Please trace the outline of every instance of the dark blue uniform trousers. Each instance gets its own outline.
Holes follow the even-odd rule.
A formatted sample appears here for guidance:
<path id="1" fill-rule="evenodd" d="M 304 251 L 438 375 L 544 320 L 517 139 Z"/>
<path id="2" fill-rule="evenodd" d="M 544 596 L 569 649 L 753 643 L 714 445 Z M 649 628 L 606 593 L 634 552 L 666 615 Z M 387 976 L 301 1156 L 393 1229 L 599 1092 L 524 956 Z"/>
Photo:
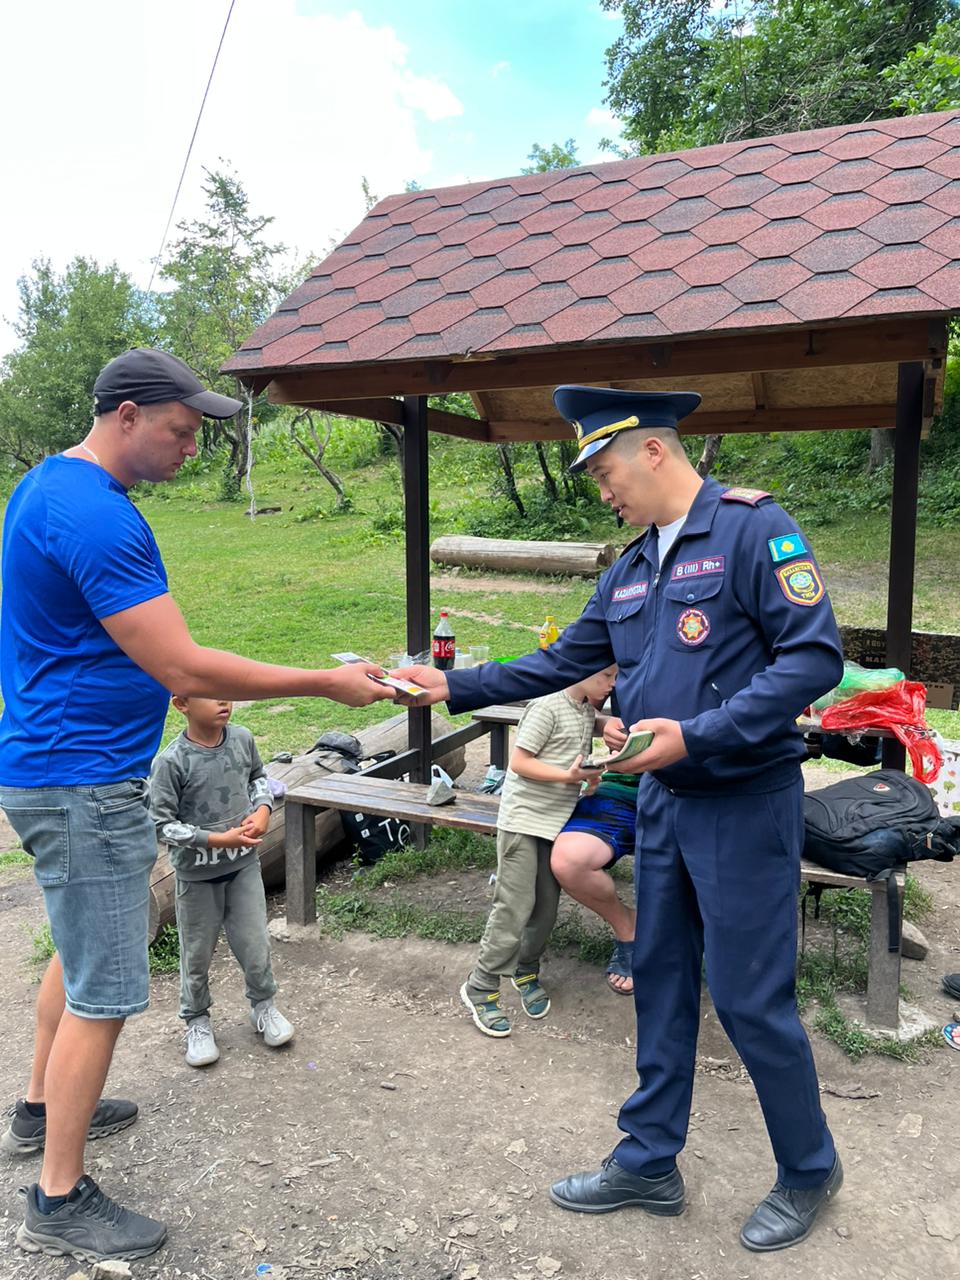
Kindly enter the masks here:
<path id="1" fill-rule="evenodd" d="M 614 1151 L 619 1164 L 633 1172 L 652 1177 L 670 1171 L 686 1139 L 694 1078 L 703 957 L 709 989 L 718 1017 L 753 1080 L 778 1164 L 778 1179 L 790 1188 L 813 1187 L 826 1179 L 834 1162 L 834 1145 L 820 1105 L 817 1077 L 810 1046 L 795 1005 L 795 974 L 800 857 L 803 837 L 802 780 L 772 794 L 677 796 L 648 775 L 640 783 L 635 867 L 637 918 L 633 979 L 637 1018 L 637 1066 L 641 1084 L 620 1110 L 619 1127 L 628 1135 Z"/>

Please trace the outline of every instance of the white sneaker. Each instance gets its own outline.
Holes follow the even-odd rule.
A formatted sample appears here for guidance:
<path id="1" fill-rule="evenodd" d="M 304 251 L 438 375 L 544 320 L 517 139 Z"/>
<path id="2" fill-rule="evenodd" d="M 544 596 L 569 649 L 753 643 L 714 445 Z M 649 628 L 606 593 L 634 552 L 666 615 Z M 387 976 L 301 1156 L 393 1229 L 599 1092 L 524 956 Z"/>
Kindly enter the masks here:
<path id="1" fill-rule="evenodd" d="M 188 1065 L 198 1068 L 212 1064 L 219 1059 L 220 1052 L 215 1039 L 209 1016 L 203 1015 L 190 1021 L 187 1027 L 187 1044 L 185 1058 Z"/>
<path id="2" fill-rule="evenodd" d="M 250 1017 L 251 1023 L 257 1032 L 263 1035 L 265 1044 L 270 1047 L 277 1047 L 289 1042 L 295 1034 L 294 1028 L 276 1007 L 271 998 L 256 1004 L 251 1011 Z"/>

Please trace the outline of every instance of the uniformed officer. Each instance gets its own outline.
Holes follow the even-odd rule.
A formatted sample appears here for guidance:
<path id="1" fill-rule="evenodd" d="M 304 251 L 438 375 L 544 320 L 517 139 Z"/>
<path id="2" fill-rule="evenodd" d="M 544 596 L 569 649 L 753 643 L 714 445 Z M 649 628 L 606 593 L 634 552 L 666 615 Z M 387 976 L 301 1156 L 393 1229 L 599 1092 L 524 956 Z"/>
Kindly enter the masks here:
<path id="1" fill-rule="evenodd" d="M 582 615 L 553 646 L 509 663 L 443 673 L 424 666 L 401 673 L 431 689 L 430 701 L 448 700 L 451 713 L 548 693 L 617 662 L 617 692 L 625 724 L 655 732 L 654 744 L 624 767 L 640 774 L 636 855 L 637 925 L 634 966 L 639 1086 L 620 1111 L 621 1141 L 599 1171 L 570 1176 L 551 1187 L 551 1199 L 563 1208 L 598 1213 L 633 1205 L 662 1216 L 682 1212 L 685 1188 L 675 1159 L 685 1143 L 694 1077 L 702 961 L 716 1012 L 754 1082 L 778 1165 L 777 1184 L 744 1224 L 740 1242 L 755 1252 L 785 1248 L 806 1238 L 822 1205 L 842 1184 L 842 1170 L 820 1104 L 816 1069 L 795 1001 L 796 910 L 803 831 L 801 762 L 806 753 L 794 720 L 806 705 L 837 684 L 842 672 L 841 641 L 819 569 L 803 532 L 765 492 L 725 487 L 698 474 L 687 459 L 675 427 L 700 401 L 696 394 L 659 394 L 567 386 L 555 392 L 557 410 L 575 427 L 580 447 L 573 469 L 586 469 L 598 483 L 602 497 L 629 525 L 649 527 L 603 576 Z"/>

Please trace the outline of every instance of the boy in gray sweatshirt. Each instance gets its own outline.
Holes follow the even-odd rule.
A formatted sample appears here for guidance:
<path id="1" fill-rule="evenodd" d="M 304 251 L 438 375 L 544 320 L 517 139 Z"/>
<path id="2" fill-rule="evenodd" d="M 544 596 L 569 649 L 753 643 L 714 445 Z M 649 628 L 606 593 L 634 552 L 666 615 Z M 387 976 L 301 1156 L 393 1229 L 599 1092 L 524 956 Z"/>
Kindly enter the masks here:
<path id="1" fill-rule="evenodd" d="M 187 1023 L 186 1063 L 199 1068 L 220 1058 L 210 1019 L 209 968 L 222 927 L 233 953 L 244 972 L 253 1025 L 271 1048 L 289 1042 L 295 1030 L 273 1002 L 277 987 L 272 973 L 264 891 L 258 850 L 272 811 L 272 793 L 253 738 L 247 729 L 229 724 L 233 704 L 225 700 L 173 697 L 173 706 L 186 717 L 187 727 L 154 759 L 150 779 L 150 805 L 159 838 L 166 843 L 176 876 L 176 914 L 180 946 L 180 1015 Z"/>

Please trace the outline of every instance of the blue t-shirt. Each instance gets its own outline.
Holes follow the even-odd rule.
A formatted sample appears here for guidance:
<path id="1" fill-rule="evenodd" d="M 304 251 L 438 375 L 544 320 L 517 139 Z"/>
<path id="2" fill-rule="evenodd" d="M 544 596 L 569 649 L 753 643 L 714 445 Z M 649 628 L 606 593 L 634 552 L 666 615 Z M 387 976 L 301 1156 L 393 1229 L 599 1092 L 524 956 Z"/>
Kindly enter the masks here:
<path id="1" fill-rule="evenodd" d="M 0 681 L 4 702 L 0 731 L 0 784 L 28 788 L 94 785 L 147 775 L 161 737 L 169 696 L 166 690 L 119 649 L 98 620 L 167 593 L 167 578 L 154 535 L 121 484 L 95 463 L 59 455 L 47 459 L 21 479 L 6 509 L 2 548 L 3 597 L 0 612 Z"/>

